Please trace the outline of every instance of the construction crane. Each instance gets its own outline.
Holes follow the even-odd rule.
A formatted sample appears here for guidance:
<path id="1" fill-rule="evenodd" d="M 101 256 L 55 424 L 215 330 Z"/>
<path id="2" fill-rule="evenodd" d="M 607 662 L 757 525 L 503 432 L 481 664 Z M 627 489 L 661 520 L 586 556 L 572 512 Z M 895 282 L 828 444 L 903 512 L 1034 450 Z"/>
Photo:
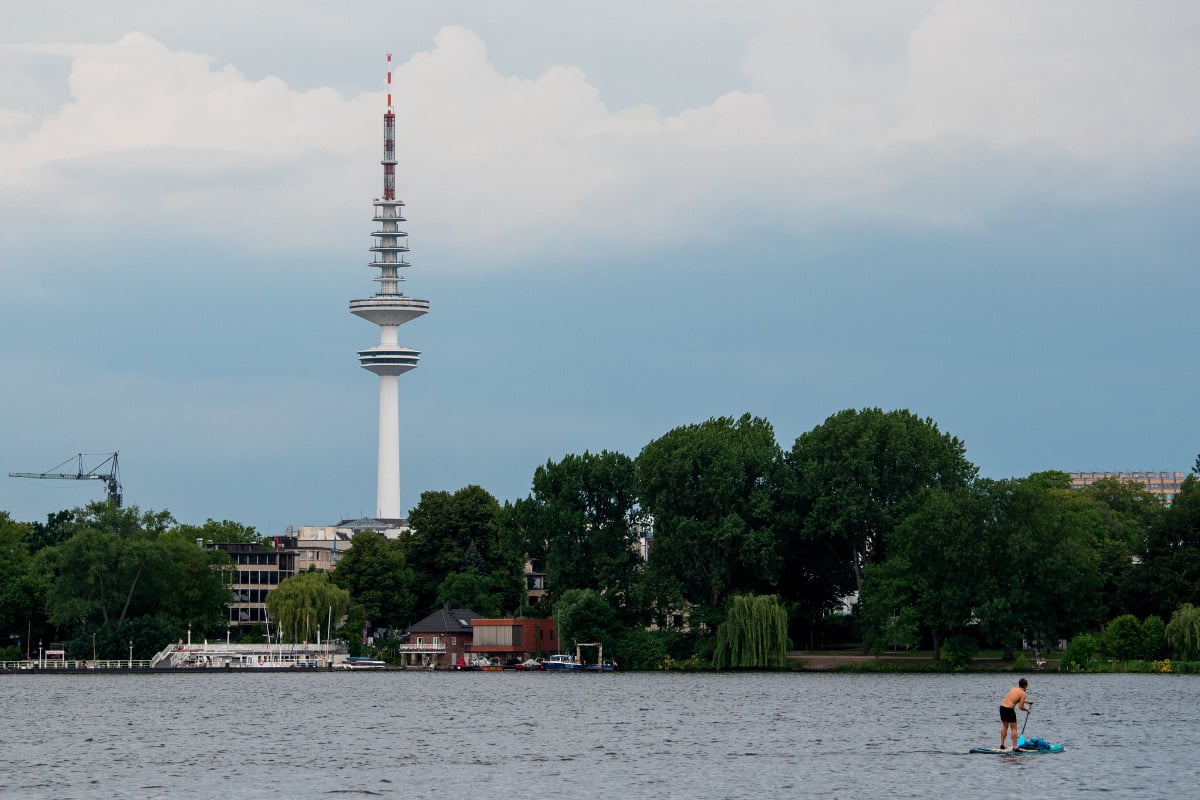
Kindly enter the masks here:
<path id="1" fill-rule="evenodd" d="M 119 509 L 122 505 L 123 500 L 122 487 L 118 477 L 118 452 L 108 454 L 80 454 L 45 472 L 40 473 L 20 472 L 9 472 L 9 477 L 74 480 L 103 480 L 109 502 Z M 84 469 L 84 456 L 97 456 L 105 455 L 105 459 L 91 469 Z M 73 462 L 77 465 L 74 473 L 57 471 Z"/>

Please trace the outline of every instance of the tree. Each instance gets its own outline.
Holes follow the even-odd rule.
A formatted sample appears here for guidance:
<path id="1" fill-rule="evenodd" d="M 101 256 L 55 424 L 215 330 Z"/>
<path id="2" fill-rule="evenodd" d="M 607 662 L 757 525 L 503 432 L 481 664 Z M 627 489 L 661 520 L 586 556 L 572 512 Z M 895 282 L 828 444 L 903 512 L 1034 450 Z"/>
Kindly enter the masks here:
<path id="1" fill-rule="evenodd" d="M 19 644 L 28 642 L 29 635 L 38 636 L 44 620 L 42 608 L 45 588 L 27 544 L 34 527 L 27 523 L 14 522 L 6 512 L 0 512 L 0 645 L 12 644 L 22 658 L 25 651 Z"/>
<path id="2" fill-rule="evenodd" d="M 418 612 L 435 606 L 439 588 L 449 574 L 472 571 L 490 580 L 500 608 L 508 612 L 519 607 L 524 599 L 523 564 L 520 557 L 502 547 L 499 532 L 499 504 L 494 497 L 478 486 L 472 485 L 454 492 L 430 491 L 422 493 L 419 503 L 408 516 L 412 531 L 405 544 L 405 559 L 417 577 L 416 608 Z"/>
<path id="3" fill-rule="evenodd" d="M 975 624 L 975 611 L 994 591 L 996 577 L 978 569 L 987 560 L 988 544 L 985 533 L 991 501 L 985 492 L 967 486 L 947 489 L 935 488 L 928 491 L 921 504 L 894 529 L 889 547 L 890 557 L 881 565 L 868 565 L 860 598 L 865 642 L 877 652 L 889 641 L 915 642 L 915 625 L 930 632 L 935 660 L 941 659 L 941 646 L 947 636 L 962 633 Z"/>
<path id="4" fill-rule="evenodd" d="M 293 642 L 304 642 L 315 641 L 317 630 L 324 627 L 322 623 L 332 617 L 334 626 L 338 625 L 349 609 L 350 595 L 348 591 L 339 587 L 331 582 L 327 573 L 319 571 L 299 573 L 282 581 L 267 596 L 267 608 L 273 622 L 283 631 L 284 637 Z"/>
<path id="5" fill-rule="evenodd" d="M 256 544 L 264 541 L 262 537 L 254 527 L 227 520 L 218 522 L 208 518 L 204 524 L 199 526 L 184 524 L 180 524 L 174 531 L 181 537 L 195 541 L 201 539 L 207 542 L 220 543 L 237 543 Z"/>
<path id="6" fill-rule="evenodd" d="M 554 612 L 559 640 L 565 647 L 574 643 L 613 642 L 623 630 L 615 612 L 609 604 L 594 590 L 567 590 L 554 606 Z"/>
<path id="7" fill-rule="evenodd" d="M 1046 472 L 1015 480 L 990 483 L 992 521 L 983 531 L 988 543 L 988 556 L 980 570 L 993 577 L 993 589 L 976 611 L 983 631 L 990 640 L 1004 645 L 1007 658 L 1023 638 L 1041 642 L 1054 641 L 1097 625 L 1101 620 L 1100 588 L 1102 583 L 1096 544 L 1103 534 L 1104 523 L 1095 502 L 1071 488 L 1066 473 Z"/>
<path id="8" fill-rule="evenodd" d="M 635 462 L 641 507 L 654 521 L 654 545 L 647 570 L 659 574 L 650 583 L 678 590 L 678 597 L 659 597 L 660 609 L 681 603 L 704 604 L 717 611 L 732 593 L 774 590 L 782 563 L 773 526 L 773 497 L 780 451 L 768 421 L 745 414 L 738 420 L 725 417 L 675 429 L 645 446 Z"/>
<path id="9" fill-rule="evenodd" d="M 869 564 L 864 567 L 863 588 L 856 606 L 855 616 L 858 620 L 862 632 L 864 648 L 879 656 L 890 646 L 914 647 L 918 645 L 921 623 L 921 613 L 914 603 L 918 590 L 911 576 L 912 566 L 906 557 L 897 554 L 881 564 Z"/>
<path id="10" fill-rule="evenodd" d="M 417 578 L 405 559 L 404 546 L 400 541 L 390 540 L 375 531 L 362 531 L 354 537 L 351 548 L 343 554 L 331 577 L 333 583 L 348 591 L 353 604 L 361 607 L 363 616 L 376 627 L 401 628 L 413 619 L 416 609 L 417 598 L 415 590 Z"/>
<path id="11" fill-rule="evenodd" d="M 1130 611 L 1142 615 L 1155 614 L 1166 618 L 1183 603 L 1200 604 L 1200 478 L 1190 474 L 1184 481 L 1180 491 L 1152 528 L 1140 553 L 1141 563 L 1129 570 L 1122 580 L 1119 590 L 1122 605 Z"/>
<path id="12" fill-rule="evenodd" d="M 1148 660 L 1156 660 L 1163 657 L 1166 645 L 1165 624 L 1161 618 L 1156 615 L 1151 615 L 1143 621 L 1141 628 L 1142 649 L 1141 658 Z"/>
<path id="13" fill-rule="evenodd" d="M 743 595 L 734 597 L 726 619 L 717 629 L 713 666 L 719 669 L 734 668 L 776 668 L 785 665 L 788 644 L 787 629 L 787 614 L 776 596 L 754 596 Z"/>
<path id="14" fill-rule="evenodd" d="M 180 632 L 193 623 L 203 631 L 218 627 L 223 620 L 229 596 L 221 566 L 229 562 L 225 554 L 197 548 L 193 540 L 175 533 L 170 512 L 141 512 L 137 507 L 117 508 L 107 503 L 95 503 L 72 513 L 73 534 L 60 545 L 47 547 L 38 552 L 37 562 L 46 583 L 45 603 L 48 620 L 56 627 L 86 629 L 108 625 L 120 626 L 124 621 L 145 616 L 161 617 L 161 624 Z"/>
<path id="15" fill-rule="evenodd" d="M 523 539 L 523 552 L 543 559 L 549 594 L 552 600 L 568 589 L 591 589 L 599 592 L 611 606 L 630 615 L 631 594 L 638 575 L 640 560 L 635 547 L 636 539 L 635 462 L 624 454 L 604 451 L 599 454 L 568 455 L 558 462 L 549 461 L 534 472 L 532 496 L 505 514 L 511 521 L 519 523 Z"/>
<path id="16" fill-rule="evenodd" d="M 1095 637 L 1090 634 L 1079 634 L 1072 638 L 1060 661 L 1060 669 L 1064 671 L 1088 671 L 1097 649 Z"/>
<path id="17" fill-rule="evenodd" d="M 495 593 L 493 582 L 488 578 L 473 571 L 450 573 L 438 587 L 437 601 L 442 604 L 449 603 L 451 607 L 471 609 L 484 618 L 496 618 L 500 616 L 499 596 Z"/>
<path id="18" fill-rule="evenodd" d="M 942 433 L 930 418 L 921 419 L 907 410 L 885 412 L 875 407 L 860 411 L 845 410 L 828 418 L 823 424 L 799 437 L 786 457 L 786 465 L 794 474 L 783 503 L 803 514 L 804 535 L 828 549 L 843 569 L 837 585 L 842 594 L 863 590 L 863 568 L 870 563 L 880 564 L 886 559 L 888 534 L 922 501 L 926 490 L 934 488 L 954 489 L 964 487 L 975 477 L 978 469 L 965 458 L 965 446 L 958 438 Z"/>
<path id="19" fill-rule="evenodd" d="M 1141 625 L 1135 616 L 1127 614 L 1118 617 L 1110 621 L 1106 627 L 1104 635 L 1104 648 L 1107 655 L 1123 663 L 1141 657 L 1144 643 Z"/>
<path id="20" fill-rule="evenodd" d="M 1200 659 L 1200 609 L 1190 604 L 1184 604 L 1173 613 L 1165 631 L 1166 639 L 1174 657 L 1182 661 L 1191 661 Z"/>

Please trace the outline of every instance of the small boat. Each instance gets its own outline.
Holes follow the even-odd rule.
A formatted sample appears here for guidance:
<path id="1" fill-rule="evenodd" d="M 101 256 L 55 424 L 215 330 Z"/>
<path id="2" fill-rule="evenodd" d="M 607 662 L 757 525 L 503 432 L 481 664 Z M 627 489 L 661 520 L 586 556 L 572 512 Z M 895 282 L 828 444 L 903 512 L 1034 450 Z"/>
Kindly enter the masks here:
<path id="1" fill-rule="evenodd" d="M 365 657 L 352 657 L 347 658 L 337 666 L 341 669 L 350 670 L 381 670 L 386 668 L 386 662 Z"/>
<path id="2" fill-rule="evenodd" d="M 582 665 L 580 661 L 573 657 L 567 654 L 554 654 L 543 660 L 542 663 L 543 669 L 550 671 L 577 671 L 582 670 Z"/>

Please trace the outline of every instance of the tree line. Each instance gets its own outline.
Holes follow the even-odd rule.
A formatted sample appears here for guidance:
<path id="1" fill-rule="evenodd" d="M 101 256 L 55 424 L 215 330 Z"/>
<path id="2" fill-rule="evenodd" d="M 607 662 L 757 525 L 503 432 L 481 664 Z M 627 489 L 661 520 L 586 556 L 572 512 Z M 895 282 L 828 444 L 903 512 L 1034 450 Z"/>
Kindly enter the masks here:
<path id="1" fill-rule="evenodd" d="M 569 454 L 535 469 L 528 496 L 502 504 L 480 486 L 424 493 L 410 515 L 411 535 L 398 540 L 360 533 L 332 574 L 291 578 L 271 593 L 272 617 L 289 619 L 283 631 L 312 631 L 319 603 L 344 610 L 341 634 L 355 645 L 368 624 L 385 645 L 444 601 L 488 615 L 555 616 L 564 641 L 599 641 L 625 665 L 651 667 L 668 661 L 743 666 L 770 641 L 769 662 L 784 645 L 803 648 L 851 640 L 877 652 L 889 646 L 930 647 L 937 657 L 963 658 L 982 645 L 1013 651 L 1026 642 L 1048 644 L 1100 631 L 1109 621 L 1126 616 L 1187 626 L 1185 609 L 1200 605 L 1200 484 L 1192 473 L 1169 508 L 1142 486 L 1108 480 L 1073 490 L 1066 473 L 1050 471 L 1001 480 L 980 477 L 962 441 L 909 411 L 871 408 L 836 413 L 783 449 L 768 421 L 748 414 L 681 426 L 648 443 L 635 457 L 616 452 Z M 11 640 L 38 628 L 91 646 L 91 634 L 139 624 L 159 648 L 185 625 L 223 637 L 224 610 L 212 578 L 221 554 L 196 551 L 194 538 L 228 541 L 257 534 L 233 522 L 177 525 L 168 515 L 96 506 L 51 516 L 46 525 L 0 520 L 6 566 L 0 594 L 0 625 Z M 530 606 L 523 571 L 527 559 L 545 572 L 546 595 Z M 648 533 L 649 557 L 643 559 L 638 544 Z M 840 613 L 849 597 L 854 613 Z"/>

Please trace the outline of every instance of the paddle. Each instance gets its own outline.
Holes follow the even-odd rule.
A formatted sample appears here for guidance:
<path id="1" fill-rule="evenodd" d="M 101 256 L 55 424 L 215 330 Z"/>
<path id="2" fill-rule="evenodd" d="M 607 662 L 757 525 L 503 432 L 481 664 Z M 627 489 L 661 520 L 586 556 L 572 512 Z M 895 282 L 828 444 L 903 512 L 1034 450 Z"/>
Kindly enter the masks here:
<path id="1" fill-rule="evenodd" d="M 1023 737 L 1024 729 L 1027 724 L 1031 710 L 1032 709 L 1026 709 L 1026 718 L 1023 724 L 1019 735 Z"/>

